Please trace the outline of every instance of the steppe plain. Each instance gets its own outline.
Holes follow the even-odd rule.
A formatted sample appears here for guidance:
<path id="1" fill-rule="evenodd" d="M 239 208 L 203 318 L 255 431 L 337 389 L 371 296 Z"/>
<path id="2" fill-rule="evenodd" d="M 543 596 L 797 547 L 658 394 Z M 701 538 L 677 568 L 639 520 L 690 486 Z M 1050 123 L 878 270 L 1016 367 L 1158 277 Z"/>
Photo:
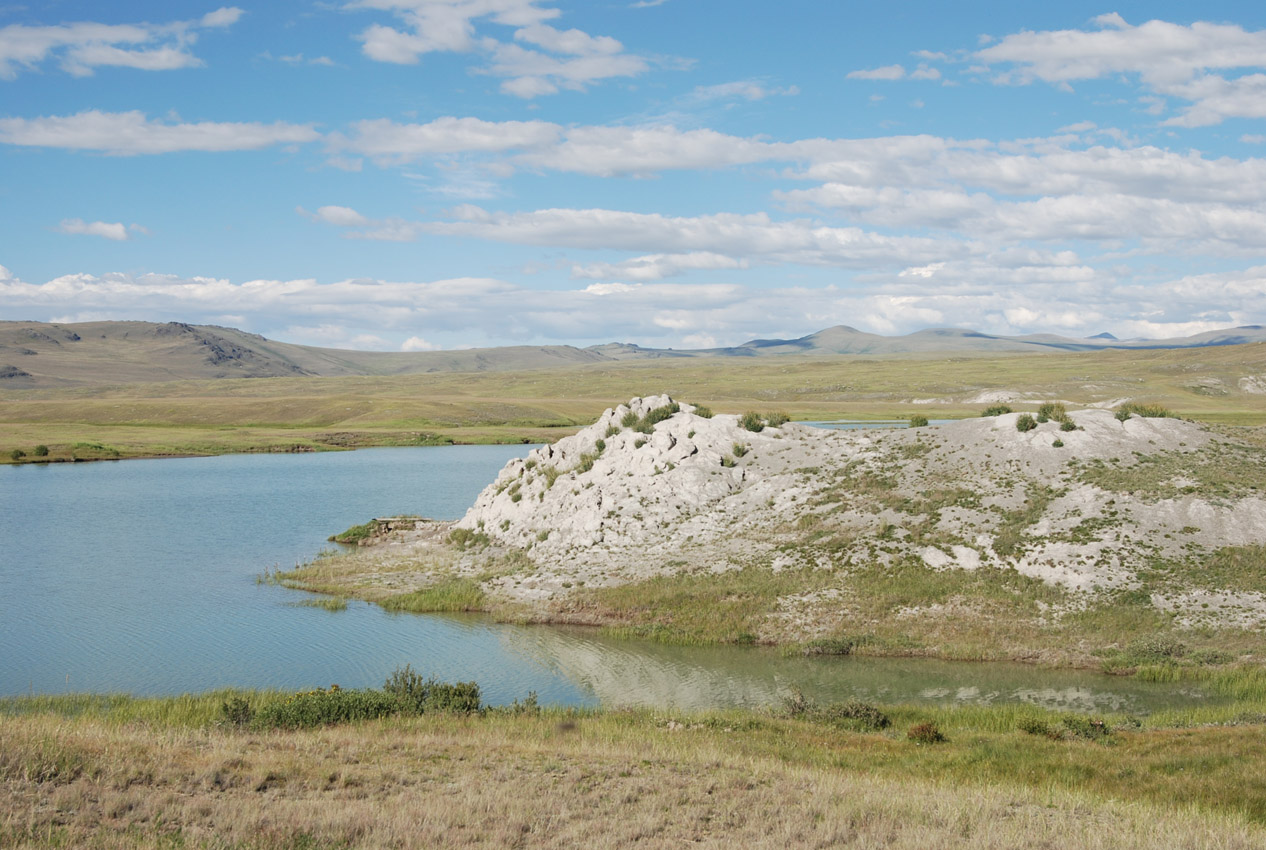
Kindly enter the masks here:
<path id="1" fill-rule="evenodd" d="M 1233 694 L 1234 701 L 1205 709 L 1079 721 L 1026 706 L 973 710 L 881 705 L 882 726 L 825 706 L 795 704 L 765 712 L 573 711 L 525 707 L 458 716 L 436 713 L 301 730 L 239 728 L 223 720 L 230 693 L 158 699 L 75 697 L 6 700 L 0 707 L 0 843 L 6 846 L 277 847 L 444 846 L 1266 847 L 1266 787 L 1257 768 L 1266 752 L 1266 676 L 1262 667 L 1262 456 L 1266 448 L 1266 344 L 1174 351 L 648 361 L 511 372 L 332 378 L 283 378 L 6 390 L 0 396 L 2 451 L 48 445 L 48 460 L 490 441 L 551 441 L 557 473 L 547 489 L 544 459 L 503 472 L 458 531 L 433 526 L 430 540 L 395 539 L 311 564 L 285 579 L 410 610 L 488 609 L 500 617 L 594 623 L 616 632 L 678 642 L 777 642 L 790 652 L 919 654 L 1085 665 Z M 696 504 L 670 514 L 670 505 L 603 505 L 601 527 L 579 522 L 565 535 L 532 525 L 546 508 L 578 517 L 587 496 L 643 474 L 615 462 L 636 457 L 650 485 L 692 468 L 677 452 L 691 442 L 723 500 L 748 505 L 722 522 Z M 931 417 L 966 421 L 881 435 L 827 434 L 784 423 L 749 432 L 738 423 L 745 411 L 807 419 Z M 1078 431 L 1050 422 L 1020 433 L 1019 413 L 1061 402 Z M 630 398 L 639 419 L 668 401 L 681 408 L 643 433 L 622 424 Z M 1114 417 L 1126 402 L 1165 406 L 1176 418 Z M 245 694 L 257 706 L 285 695 Z M 981 417 L 999 403 L 1015 412 Z"/>

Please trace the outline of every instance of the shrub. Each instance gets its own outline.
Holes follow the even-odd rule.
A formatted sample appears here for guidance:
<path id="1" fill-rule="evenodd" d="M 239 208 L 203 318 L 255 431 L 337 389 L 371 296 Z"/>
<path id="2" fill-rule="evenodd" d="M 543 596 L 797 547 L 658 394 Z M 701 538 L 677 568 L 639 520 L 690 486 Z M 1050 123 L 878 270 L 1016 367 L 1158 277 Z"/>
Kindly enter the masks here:
<path id="1" fill-rule="evenodd" d="M 669 418 L 680 411 L 680 406 L 676 401 L 650 410 L 640 418 L 635 417 L 630 427 L 639 432 L 649 434 L 653 432 L 654 425 Z M 630 417 L 626 416 L 625 421 Z"/>
<path id="2" fill-rule="evenodd" d="M 808 656 L 826 655 L 841 656 L 851 654 L 857 642 L 851 638 L 824 638 L 811 641 L 801 649 L 801 654 Z M 817 520 L 816 517 L 807 515 L 800 518 L 801 525 L 806 520 Z"/>
<path id="3" fill-rule="evenodd" d="M 703 405 L 696 405 L 695 407 L 694 414 L 702 418 L 711 419 L 714 415 L 714 414 L 711 408 Z"/>
<path id="4" fill-rule="evenodd" d="M 243 728 L 249 725 L 253 719 L 255 713 L 248 700 L 241 696 L 232 696 L 222 702 L 220 712 L 220 721 L 222 725 L 229 725 L 239 728 Z"/>
<path id="5" fill-rule="evenodd" d="M 1030 414 L 1024 413 L 1017 417 L 1016 426 L 1017 431 L 1024 432 L 1030 431 L 1036 428 L 1038 423 Z"/>
<path id="6" fill-rule="evenodd" d="M 1185 644 L 1174 637 L 1169 635 L 1150 635 L 1133 640 L 1126 648 L 1127 654 L 1133 659 L 1143 662 L 1159 662 L 1170 661 L 1181 657 L 1186 654 L 1187 648 Z"/>
<path id="7" fill-rule="evenodd" d="M 1107 723 L 1101 719 L 1089 717 L 1082 715 L 1067 715 L 1062 718 L 1061 724 L 1068 734 L 1088 740 L 1097 740 L 1106 737 L 1111 733 Z"/>
<path id="8" fill-rule="evenodd" d="M 1012 408 L 1006 405 L 994 405 L 985 409 L 982 413 L 982 417 L 994 417 L 1010 413 L 1012 412 Z"/>
<path id="9" fill-rule="evenodd" d="M 1032 735 L 1038 735 L 1050 738 L 1057 738 L 1058 735 L 1046 721 L 1038 718 L 1026 717 L 1019 720 L 1016 726 L 1019 730 Z"/>
<path id="10" fill-rule="evenodd" d="M 735 442 L 732 447 L 732 453 L 735 458 L 740 458 L 746 455 L 750 448 L 744 444 Z"/>
<path id="11" fill-rule="evenodd" d="M 768 413 L 765 417 L 766 424 L 770 427 L 779 427 L 790 421 L 790 416 L 784 411 L 779 410 Z"/>
<path id="12" fill-rule="evenodd" d="M 929 745 L 939 743 L 946 740 L 939 728 L 934 722 L 926 722 L 912 726 L 908 731 L 907 735 L 908 739 L 919 745 Z"/>
<path id="13" fill-rule="evenodd" d="M 34 455 L 38 457 L 46 457 L 49 453 L 49 449 L 47 445 L 41 444 L 35 447 L 34 451 Z"/>
<path id="14" fill-rule="evenodd" d="M 735 460 L 728 456 L 722 456 L 720 460 L 721 466 L 727 468 L 731 468 L 735 466 Z"/>
<path id="15" fill-rule="evenodd" d="M 474 682 L 462 682 L 451 684 L 440 682 L 432 677 L 424 678 L 407 664 L 403 668 L 397 667 L 384 683 L 383 692 L 395 698 L 402 713 L 418 715 L 437 712 L 472 713 L 481 709 L 479 685 Z"/>
<path id="16" fill-rule="evenodd" d="M 578 471 L 582 473 L 587 472 L 592 469 L 599 453 L 582 453 L 577 468 Z"/>
<path id="17" fill-rule="evenodd" d="M 1069 432 L 1077 430 L 1077 427 L 1070 417 L 1061 421 L 1060 430 L 1065 432 Z"/>
<path id="18" fill-rule="evenodd" d="M 260 728 L 298 729 L 361 720 L 373 719 L 391 715 L 399 711 L 400 703 L 394 695 L 375 690 L 344 690 L 333 684 L 329 690 L 316 690 L 298 693 L 280 702 L 265 704 L 254 714 L 253 725 Z"/>
<path id="19" fill-rule="evenodd" d="M 610 424 L 606 430 L 605 435 L 606 437 L 610 437 L 620 434 L 621 428 L 614 424 Z"/>
<path id="20" fill-rule="evenodd" d="M 27 455 L 23 450 L 15 448 L 9 452 L 9 456 L 13 461 L 17 461 L 25 457 Z"/>
<path id="21" fill-rule="evenodd" d="M 600 454 L 605 451 L 607 445 L 604 439 L 601 438 L 595 441 L 595 447 L 598 453 Z"/>
<path id="22" fill-rule="evenodd" d="M 917 414 L 910 417 L 909 423 L 909 427 L 913 428 L 924 427 L 929 424 L 929 420 L 925 415 Z"/>
<path id="23" fill-rule="evenodd" d="M 1052 443 L 1052 447 L 1059 448 L 1063 447 L 1065 445 L 1061 439 L 1057 438 Z"/>
<path id="24" fill-rule="evenodd" d="M 840 725 L 867 730 L 877 730 L 887 728 L 891 722 L 888 716 L 871 704 L 854 699 L 839 703 L 833 703 L 815 711 L 814 718 Z"/>
<path id="25" fill-rule="evenodd" d="M 754 411 L 748 411 L 741 415 L 738 424 L 744 429 L 754 433 L 758 433 L 764 429 L 765 425 L 764 421 L 761 415 Z"/>
<path id="26" fill-rule="evenodd" d="M 625 414 L 620 423 L 625 427 L 632 427 L 637 424 L 639 417 L 631 410 Z"/>

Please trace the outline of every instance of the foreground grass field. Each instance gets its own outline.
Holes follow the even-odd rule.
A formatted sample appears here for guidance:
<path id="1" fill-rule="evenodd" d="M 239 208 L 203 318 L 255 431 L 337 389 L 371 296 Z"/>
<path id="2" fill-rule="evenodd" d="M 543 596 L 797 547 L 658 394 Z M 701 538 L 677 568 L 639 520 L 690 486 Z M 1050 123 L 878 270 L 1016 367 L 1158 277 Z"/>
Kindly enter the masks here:
<path id="1" fill-rule="evenodd" d="M 428 714 L 292 731 L 243 731 L 217 721 L 226 693 L 164 699 L 57 697 L 0 701 L 0 845 L 7 847 L 212 847 L 257 848 L 434 847 L 712 847 L 1253 848 L 1266 844 L 1266 780 L 1257 768 L 1266 756 L 1266 729 L 1259 714 L 1237 724 L 1187 727 L 1115 718 L 1064 726 L 1062 717 L 1026 707 L 951 709 L 887 707 L 888 726 L 866 732 L 815 711 L 680 713 L 669 711 L 494 711 L 471 715 Z M 911 731 L 932 724 L 945 739 L 935 744 L 912 740 Z M 246 694 L 256 704 L 283 698 L 278 694 Z"/>
<path id="2" fill-rule="evenodd" d="M 11 462 L 15 449 L 34 462 L 36 445 L 49 447 L 48 461 L 263 451 L 312 451 L 375 445 L 433 445 L 454 442 L 548 442 L 573 432 L 612 405 L 638 395 L 662 393 L 708 405 L 721 413 L 776 406 L 796 418 L 907 418 L 915 413 L 949 418 L 978 415 L 987 404 L 967 402 L 981 391 L 1008 390 L 1083 403 L 1129 397 L 1162 404 L 1185 416 L 1230 424 L 1266 424 L 1266 396 L 1243 390 L 1266 372 L 1266 343 L 1191 350 L 1113 351 L 1076 354 L 986 356 L 918 356 L 662 360 L 517 372 L 444 373 L 391 377 L 230 379 L 125 385 L 67 390 L 0 390 L 0 462 Z"/>

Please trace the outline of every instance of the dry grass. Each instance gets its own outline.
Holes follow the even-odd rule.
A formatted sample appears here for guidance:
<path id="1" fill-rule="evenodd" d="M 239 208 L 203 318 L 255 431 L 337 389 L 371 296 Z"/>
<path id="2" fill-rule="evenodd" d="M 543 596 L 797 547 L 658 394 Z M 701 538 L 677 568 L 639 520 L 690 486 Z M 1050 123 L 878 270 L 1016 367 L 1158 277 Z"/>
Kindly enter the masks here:
<path id="1" fill-rule="evenodd" d="M 296 732 L 260 734 L 129 724 L 43 713 L 0 721 L 0 845 L 7 847 L 243 847 L 278 848 L 393 847 L 704 847 L 1251 848 L 1266 843 L 1266 830 L 1241 818 L 1236 801 L 1213 799 L 1200 789 L 1226 787 L 1228 770 L 1242 774 L 1257 756 L 1239 749 L 1240 760 L 1227 765 L 1238 743 L 1261 755 L 1262 730 L 1205 730 L 1221 737 L 1197 754 L 1180 736 L 1132 735 L 1115 747 L 1089 742 L 1051 742 L 1012 732 L 1000 742 L 950 731 L 950 743 L 922 748 L 896 735 L 856 734 L 794 721 L 726 715 L 671 719 L 638 712 L 592 716 L 549 713 L 542 716 L 423 717 Z M 1056 768 L 1049 777 L 999 775 L 1000 745 L 1029 747 Z M 1123 765 L 1115 750 L 1139 760 L 1140 788 L 1112 772 Z M 973 762 L 980 764 L 977 781 L 960 781 Z"/>
<path id="2" fill-rule="evenodd" d="M 909 418 L 911 398 L 967 397 L 988 388 L 1032 392 L 1034 400 L 1063 399 L 1078 403 L 1128 397 L 1163 405 L 1184 416 L 1235 424 L 1266 424 L 1266 398 L 1238 391 L 1238 378 L 1266 372 L 1266 343 L 1210 349 L 1005 356 L 774 357 L 757 361 L 730 358 L 669 360 L 564 367 L 532 371 L 331 378 L 222 379 L 51 390 L 0 391 L 0 423 L 4 428 L 3 463 L 10 449 L 49 445 L 52 459 L 68 459 L 72 443 L 92 440 L 117 449 L 124 457 L 457 442 L 551 441 L 591 422 L 605 408 L 634 396 L 664 392 L 729 413 L 776 406 L 795 418 Z M 977 416 L 986 405 L 952 402 L 919 406 L 920 415 Z M 1216 377 L 1228 390 L 1212 396 L 1194 380 Z"/>

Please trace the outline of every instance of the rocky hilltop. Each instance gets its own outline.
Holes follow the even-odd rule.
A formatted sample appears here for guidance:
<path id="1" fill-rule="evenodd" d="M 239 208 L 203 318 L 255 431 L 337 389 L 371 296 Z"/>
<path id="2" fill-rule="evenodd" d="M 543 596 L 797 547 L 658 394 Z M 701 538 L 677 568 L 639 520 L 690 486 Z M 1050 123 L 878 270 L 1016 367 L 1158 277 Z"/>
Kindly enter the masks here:
<path id="1" fill-rule="evenodd" d="M 818 575 L 812 592 L 786 594 L 767 624 L 770 639 L 828 633 L 845 621 L 868 617 L 942 617 L 983 603 L 967 596 L 875 613 L 849 578 L 881 571 L 925 574 L 986 573 L 1005 584 L 1007 574 L 1024 577 L 1061 590 L 1054 607 L 1083 608 L 1090 600 L 1122 594 L 1185 625 L 1214 624 L 1252 627 L 1266 622 L 1263 578 L 1208 566 L 1232 551 L 1260 559 L 1266 539 L 1266 477 L 1260 445 L 1180 419 L 1050 405 L 1043 417 L 1017 412 L 907 430 L 835 431 L 785 422 L 776 416 L 717 414 L 655 395 L 609 409 L 591 427 L 507 465 L 455 528 L 468 549 L 463 570 L 477 574 L 487 552 L 518 553 L 518 570 L 484 579 L 494 595 L 567 609 L 566 598 L 581 588 L 609 587 L 666 575 L 718 573 L 747 567 Z"/>

